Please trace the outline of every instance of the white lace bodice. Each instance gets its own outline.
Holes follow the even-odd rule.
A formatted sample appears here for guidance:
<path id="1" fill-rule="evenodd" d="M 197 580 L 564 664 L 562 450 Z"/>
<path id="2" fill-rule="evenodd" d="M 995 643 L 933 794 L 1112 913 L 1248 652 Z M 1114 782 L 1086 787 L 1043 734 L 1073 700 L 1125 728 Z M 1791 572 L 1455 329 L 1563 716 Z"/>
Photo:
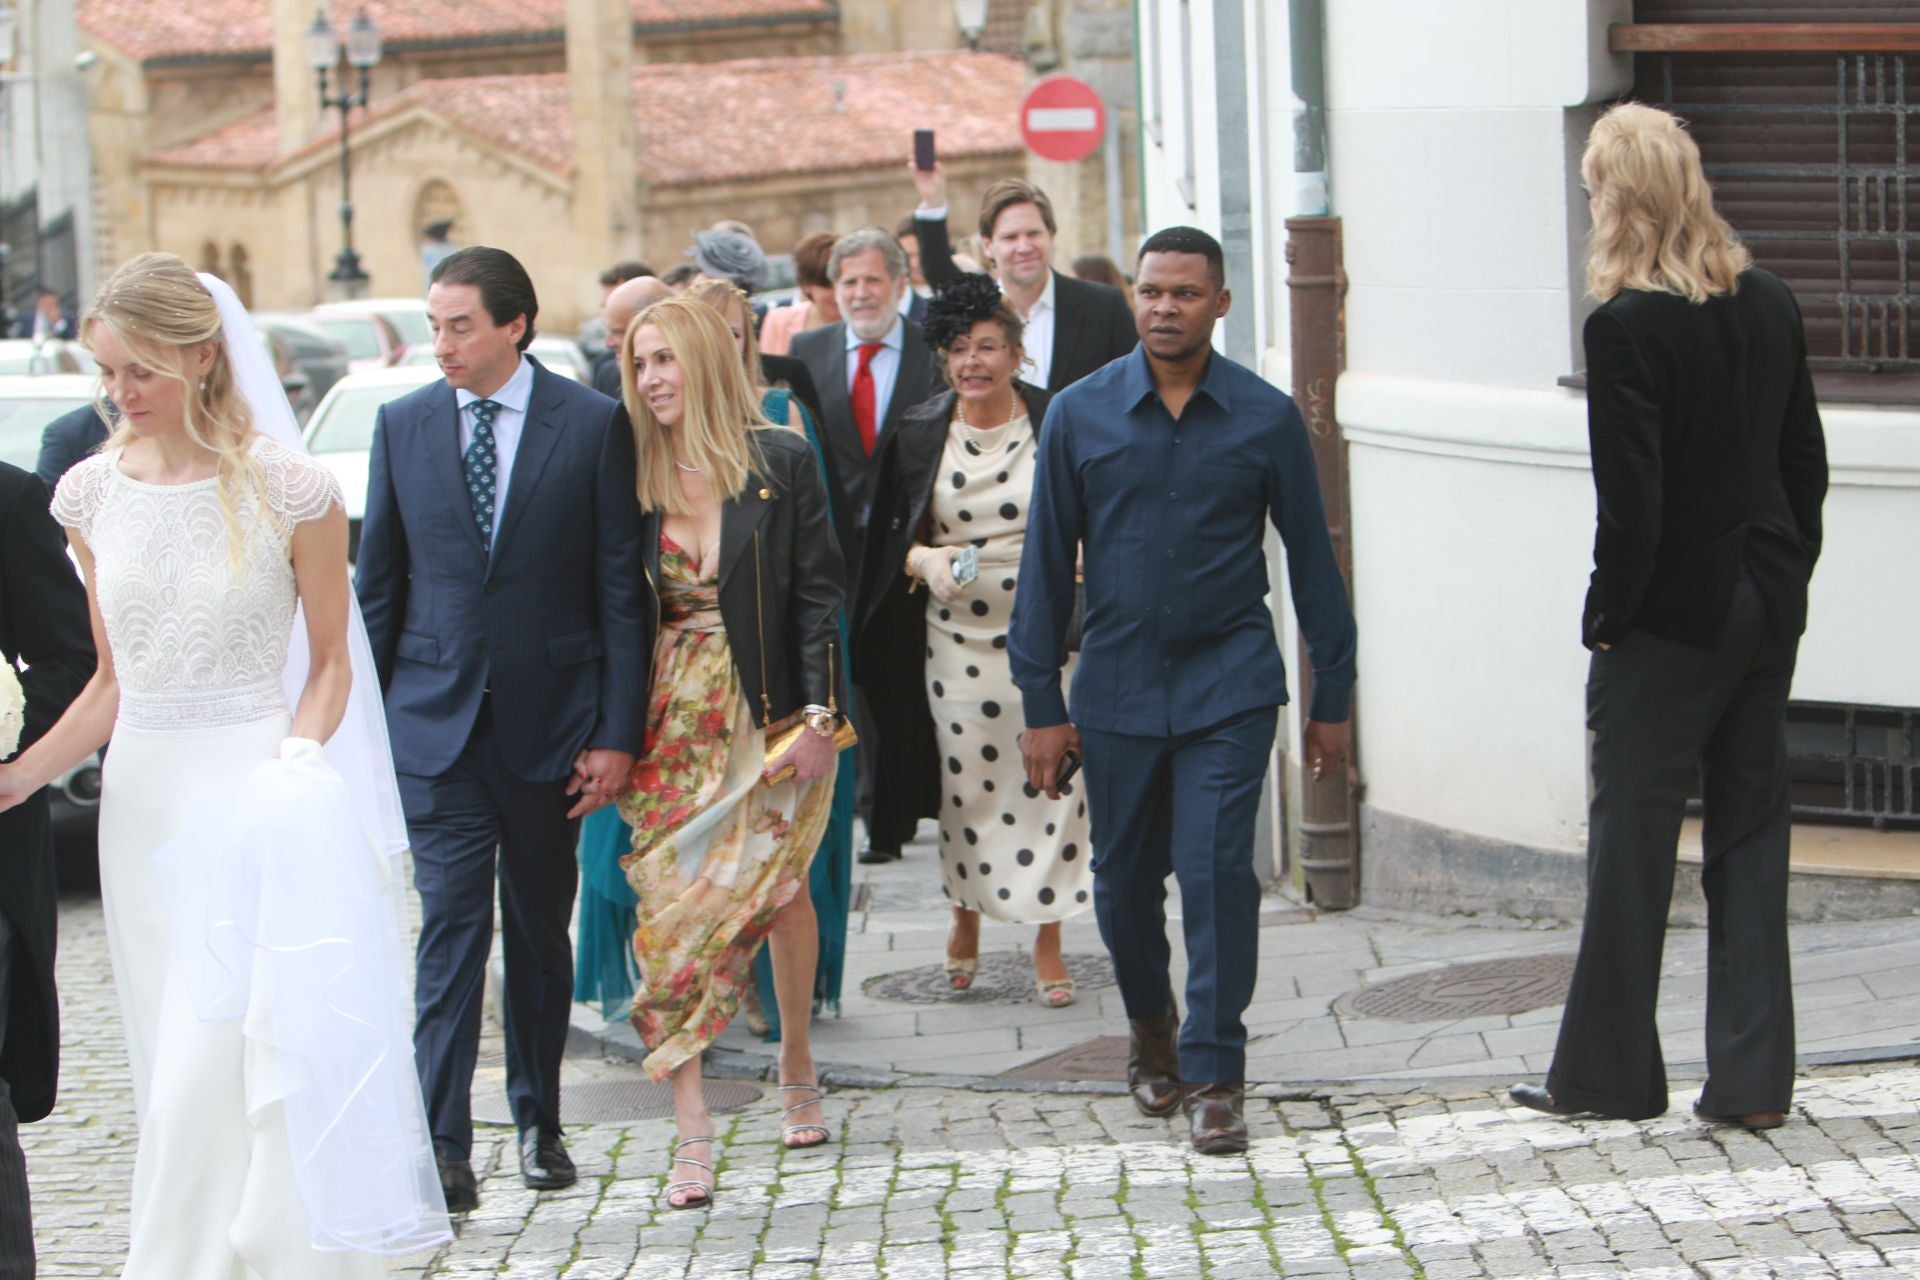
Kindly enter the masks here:
<path id="1" fill-rule="evenodd" d="M 287 711 L 287 697 L 282 685 L 297 597 L 288 544 L 294 527 L 344 503 L 333 474 L 311 459 L 264 437 L 253 446 L 266 475 L 264 520 L 258 498 L 249 495 L 238 509 L 243 553 L 236 567 L 216 480 L 160 486 L 135 480 L 121 472 L 119 451 L 94 456 L 74 467 L 57 487 L 52 512 L 61 523 L 79 531 L 94 556 L 96 592 L 120 689 L 119 721 L 133 728 L 159 731 L 194 730 L 253 722 Z"/>

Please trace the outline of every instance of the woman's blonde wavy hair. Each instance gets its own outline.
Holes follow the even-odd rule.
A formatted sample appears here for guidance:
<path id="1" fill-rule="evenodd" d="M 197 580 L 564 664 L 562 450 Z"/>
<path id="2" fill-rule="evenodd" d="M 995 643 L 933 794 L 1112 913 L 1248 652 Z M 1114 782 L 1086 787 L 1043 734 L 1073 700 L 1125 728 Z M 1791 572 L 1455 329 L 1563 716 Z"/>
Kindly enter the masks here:
<path id="1" fill-rule="evenodd" d="M 173 254 L 146 253 L 126 261 L 99 287 L 80 324 L 81 342 L 91 350 L 98 327 L 112 332 L 133 358 L 155 375 L 174 379 L 183 388 L 184 426 L 190 439 L 216 455 L 219 499 L 229 536 L 229 559 L 237 570 L 244 564 L 244 545 L 239 513 L 249 494 L 266 511 L 266 475 L 251 447 L 256 435 L 249 406 L 240 394 L 225 348 L 217 303 L 186 262 Z M 195 382 L 186 372 L 186 350 L 211 343 L 214 357 L 204 376 Z M 119 449 L 136 438 L 129 424 L 112 427 L 102 450 Z"/>
<path id="2" fill-rule="evenodd" d="M 636 314 L 624 334 L 619 359 L 623 396 L 635 434 L 638 459 L 637 497 L 643 509 L 678 515 L 694 514 L 679 485 L 673 441 L 638 391 L 633 349 L 634 336 L 648 324 L 658 328 L 682 369 L 683 416 L 677 431 L 687 462 L 706 474 L 712 495 L 722 503 L 744 492 L 751 472 L 763 466 L 751 433 L 757 429 L 779 430 L 765 418 L 729 328 L 714 306 L 687 295 L 658 302 Z"/>
<path id="3" fill-rule="evenodd" d="M 1738 276 L 1752 265 L 1751 255 L 1713 206 L 1712 189 L 1703 171 L 1698 147 L 1678 117 L 1639 103 L 1623 103 L 1608 110 L 1593 126 L 1580 166 L 1592 204 L 1593 218 L 1586 273 L 1589 292 L 1603 303 L 1626 288 L 1674 293 L 1696 303 L 1738 289 Z"/>

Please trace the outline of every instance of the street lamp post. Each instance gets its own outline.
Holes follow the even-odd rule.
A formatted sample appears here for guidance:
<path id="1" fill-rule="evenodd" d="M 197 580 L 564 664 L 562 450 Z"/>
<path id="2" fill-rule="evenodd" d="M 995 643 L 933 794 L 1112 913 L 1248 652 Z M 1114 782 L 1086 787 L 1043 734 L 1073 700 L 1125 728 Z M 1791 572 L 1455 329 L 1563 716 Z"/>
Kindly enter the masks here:
<path id="1" fill-rule="evenodd" d="M 987 24 L 989 0 L 952 0 L 952 7 L 956 23 L 968 42 L 971 50 L 977 52 L 979 48 L 979 43 Z"/>
<path id="2" fill-rule="evenodd" d="M 377 27 L 363 9 L 348 26 L 344 43 L 348 64 L 358 71 L 358 93 L 347 91 L 345 73 L 341 77 L 342 92 L 336 96 L 329 95 L 329 71 L 337 66 L 343 44 L 322 10 L 306 33 L 307 60 L 317 75 L 321 110 L 337 108 L 340 114 L 340 144 L 342 245 L 333 273 L 328 277 L 347 298 L 364 296 L 370 283 L 352 244 L 353 208 L 350 187 L 349 112 L 355 107 L 366 107 L 370 94 L 370 70 L 381 61 L 381 38 Z"/>

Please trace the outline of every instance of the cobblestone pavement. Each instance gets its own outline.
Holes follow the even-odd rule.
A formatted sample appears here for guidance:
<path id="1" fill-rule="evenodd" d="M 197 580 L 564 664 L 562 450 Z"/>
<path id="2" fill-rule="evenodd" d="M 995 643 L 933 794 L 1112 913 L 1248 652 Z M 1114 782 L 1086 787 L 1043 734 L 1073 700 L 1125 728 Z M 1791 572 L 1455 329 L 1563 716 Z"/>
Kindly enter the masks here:
<path id="1" fill-rule="evenodd" d="M 1804 1076 L 1788 1126 L 1766 1136 L 1709 1128 L 1689 1116 L 1692 1087 L 1676 1090 L 1674 1112 L 1658 1122 L 1558 1122 L 1512 1108 L 1487 1080 L 1400 1094 L 1267 1091 L 1251 1108 L 1256 1141 L 1245 1158 L 1192 1157 L 1169 1122 L 1145 1120 L 1111 1094 L 980 1090 L 955 1080 L 831 1095 L 835 1143 L 807 1153 L 782 1151 L 772 1096 L 721 1120 L 724 1158 L 715 1208 L 677 1213 L 664 1205 L 670 1122 L 576 1125 L 568 1135 L 583 1178 L 573 1190 L 537 1195 L 518 1186 L 505 1129 L 481 1131 L 482 1204 L 439 1257 L 396 1260 L 396 1275 L 791 1280 L 1186 1277 L 1326 1276 L 1459 1278 L 1481 1276 L 1797 1277 L 1920 1276 L 1920 1068 L 1895 1064 L 1872 1070 L 1828 1067 Z M 52 1118 L 25 1130 L 44 1277 L 116 1276 L 122 1251 L 133 1140 L 131 1112 L 97 901 L 63 901 L 61 974 L 68 1030 L 61 1104 Z M 570 1082 L 616 1078 L 630 1065 L 571 1061 Z"/>

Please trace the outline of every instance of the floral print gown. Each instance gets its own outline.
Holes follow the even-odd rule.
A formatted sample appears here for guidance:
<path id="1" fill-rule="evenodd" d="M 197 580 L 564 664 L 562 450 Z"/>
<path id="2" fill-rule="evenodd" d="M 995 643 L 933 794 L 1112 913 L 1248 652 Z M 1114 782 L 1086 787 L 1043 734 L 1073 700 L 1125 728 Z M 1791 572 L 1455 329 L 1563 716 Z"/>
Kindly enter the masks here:
<path id="1" fill-rule="evenodd" d="M 642 977 L 633 1004 L 633 1022 L 650 1052 L 642 1065 L 656 1082 L 698 1054 L 726 1028 L 751 977 L 751 959 L 779 914 L 803 886 L 832 808 L 834 774 L 807 784 L 790 778 L 777 786 L 764 779 L 765 740 L 744 695 L 720 614 L 718 576 L 702 579 L 688 554 L 663 533 L 660 540 L 662 620 L 655 649 L 645 748 L 618 806 L 633 831 L 633 849 L 621 862 L 638 901 L 633 946 Z"/>

